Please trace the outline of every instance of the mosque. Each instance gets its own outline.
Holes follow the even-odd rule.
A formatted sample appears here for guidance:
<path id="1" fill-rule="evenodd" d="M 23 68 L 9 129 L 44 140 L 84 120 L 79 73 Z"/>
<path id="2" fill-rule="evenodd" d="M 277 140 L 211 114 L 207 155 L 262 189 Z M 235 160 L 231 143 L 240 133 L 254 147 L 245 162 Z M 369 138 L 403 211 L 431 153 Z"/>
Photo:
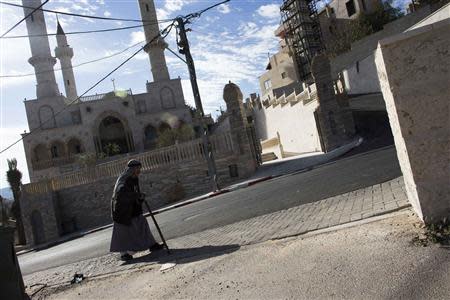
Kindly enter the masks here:
<path id="1" fill-rule="evenodd" d="M 32 57 L 27 61 L 33 66 L 36 77 L 36 99 L 24 100 L 29 128 L 33 135 L 23 134 L 23 141 L 31 182 L 37 182 L 43 179 L 57 176 L 80 169 L 78 158 L 81 154 L 104 155 L 107 145 L 114 145 L 118 154 L 139 153 L 150 150 L 156 147 L 159 135 L 166 130 L 171 130 L 185 124 L 192 124 L 192 116 L 184 97 L 180 78 L 171 78 L 166 63 L 164 51 L 167 45 L 160 35 L 154 0 L 138 0 L 142 20 L 152 20 L 143 28 L 147 42 L 152 41 L 145 49 L 150 61 L 153 81 L 146 83 L 146 93 L 133 94 L 131 90 L 79 97 L 72 62 L 74 50 L 69 44 L 61 24 L 57 23 L 56 47 L 53 54 L 50 49 L 43 10 L 36 10 L 26 21 Z M 53 68 L 58 59 L 61 66 L 65 94 L 62 93 L 57 85 Z M 23 0 L 24 14 L 28 15 L 33 9 L 41 4 L 41 0 Z"/>

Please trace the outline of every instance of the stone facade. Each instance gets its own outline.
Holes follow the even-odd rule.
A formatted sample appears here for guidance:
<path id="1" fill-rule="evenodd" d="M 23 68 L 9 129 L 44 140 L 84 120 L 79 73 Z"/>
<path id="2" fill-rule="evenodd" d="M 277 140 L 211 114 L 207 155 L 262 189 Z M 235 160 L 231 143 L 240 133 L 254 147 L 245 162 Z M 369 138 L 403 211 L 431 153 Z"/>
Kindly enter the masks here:
<path id="1" fill-rule="evenodd" d="M 56 56 L 61 64 L 66 95 L 59 94 L 52 65 L 57 61 L 51 56 L 44 15 L 39 9 L 31 18 L 27 18 L 27 30 L 30 35 L 40 35 L 36 37 L 29 37 L 32 56 L 29 61 L 35 67 L 37 83 L 37 99 L 24 101 L 27 117 L 28 125 L 32 135 L 24 134 L 23 139 L 30 179 L 33 182 L 78 170 L 80 166 L 78 159 L 81 154 L 89 154 L 99 157 L 103 155 L 108 144 L 118 145 L 120 154 L 132 154 L 150 150 L 156 146 L 159 134 L 166 130 L 170 130 L 186 124 L 192 125 L 192 116 L 185 102 L 180 78 L 170 79 L 164 55 L 165 42 L 159 35 L 155 6 L 152 0 L 138 0 L 143 20 L 151 20 L 152 24 L 143 27 L 148 44 L 145 50 L 149 55 L 154 80 L 146 84 L 146 93 L 133 94 L 131 90 L 125 91 L 113 91 L 109 93 L 78 97 L 71 59 L 75 52 L 69 45 L 61 25 L 58 22 Z M 41 0 L 22 0 L 25 6 L 36 7 L 41 4 Z M 24 9 L 26 15 L 31 9 Z"/>
<path id="2" fill-rule="evenodd" d="M 331 75 L 330 61 L 326 55 L 321 54 L 314 57 L 311 67 L 311 72 L 314 79 L 317 91 L 317 97 L 319 106 L 317 110 L 316 119 L 317 120 L 324 151 L 328 152 L 346 143 L 354 134 L 354 127 L 352 113 L 343 109 L 348 106 L 348 102 L 344 95 L 340 100 L 336 95 L 336 93 Z"/>
<path id="3" fill-rule="evenodd" d="M 376 54 L 376 62 L 381 85 L 397 150 L 398 157 L 403 174 L 408 198 L 419 217 L 427 223 L 434 223 L 450 217 L 450 110 L 449 103 L 450 87 L 449 83 L 450 73 L 450 17 L 443 21 L 412 30 L 391 38 L 381 41 Z"/>

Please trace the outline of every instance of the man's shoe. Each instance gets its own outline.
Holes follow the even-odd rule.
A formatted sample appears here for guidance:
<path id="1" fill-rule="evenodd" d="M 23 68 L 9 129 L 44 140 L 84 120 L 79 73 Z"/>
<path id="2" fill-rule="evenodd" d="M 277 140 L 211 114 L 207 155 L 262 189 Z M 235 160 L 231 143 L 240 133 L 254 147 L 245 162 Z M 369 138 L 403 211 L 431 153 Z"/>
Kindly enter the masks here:
<path id="1" fill-rule="evenodd" d="M 152 252 L 163 249 L 164 247 L 164 245 L 162 244 L 156 243 L 152 246 L 151 246 L 149 250 Z"/>
<path id="2" fill-rule="evenodd" d="M 129 261 L 133 259 L 133 256 L 127 253 L 122 255 L 121 255 L 120 259 L 123 261 Z"/>

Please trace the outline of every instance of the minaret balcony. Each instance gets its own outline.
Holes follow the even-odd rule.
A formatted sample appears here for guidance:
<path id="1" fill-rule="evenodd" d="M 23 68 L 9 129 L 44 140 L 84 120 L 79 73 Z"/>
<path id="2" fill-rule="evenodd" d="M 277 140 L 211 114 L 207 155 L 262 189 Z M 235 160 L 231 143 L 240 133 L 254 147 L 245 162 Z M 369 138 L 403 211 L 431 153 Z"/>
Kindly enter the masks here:
<path id="1" fill-rule="evenodd" d="M 56 47 L 55 50 L 55 56 L 58 58 L 72 58 L 74 55 L 73 49 L 69 47 Z"/>
<path id="2" fill-rule="evenodd" d="M 47 65 L 51 64 L 52 66 L 56 64 L 56 60 L 54 57 L 48 56 L 33 56 L 27 61 L 34 67 L 41 65 Z"/>

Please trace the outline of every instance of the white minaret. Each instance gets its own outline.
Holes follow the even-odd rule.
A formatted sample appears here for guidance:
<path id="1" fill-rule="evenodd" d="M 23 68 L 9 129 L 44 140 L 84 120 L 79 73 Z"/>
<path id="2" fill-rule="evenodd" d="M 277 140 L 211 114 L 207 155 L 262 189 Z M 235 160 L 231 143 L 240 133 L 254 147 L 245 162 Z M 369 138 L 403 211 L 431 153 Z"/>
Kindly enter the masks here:
<path id="1" fill-rule="evenodd" d="M 58 20 L 57 25 L 57 33 L 56 38 L 57 42 L 57 46 L 55 49 L 55 55 L 60 61 L 66 94 L 67 99 L 72 100 L 78 99 L 75 79 L 71 60 L 74 54 L 73 49 L 68 45 L 66 36 Z"/>
<path id="2" fill-rule="evenodd" d="M 165 58 L 164 51 L 168 44 L 164 40 L 160 37 L 153 42 L 145 49 L 149 56 L 153 78 L 154 82 L 165 80 L 169 80 L 170 78 Z M 145 37 L 147 42 L 151 41 L 155 36 L 159 35 L 159 27 L 157 23 L 157 16 L 155 6 L 153 0 L 138 0 L 141 16 L 143 21 Z M 151 22 L 147 24 L 145 21 Z"/>
<path id="3" fill-rule="evenodd" d="M 30 37 L 29 40 L 32 56 L 28 61 L 34 68 L 37 82 L 36 89 L 36 94 L 37 98 L 59 96 L 60 94 L 56 81 L 53 67 L 57 60 L 51 55 L 48 37 L 46 36 L 47 32 L 43 10 L 38 10 L 26 19 L 26 23 L 28 35 L 45 35 L 41 36 Z M 41 0 L 22 0 L 23 6 L 34 7 L 41 5 Z M 24 13 L 26 17 L 33 9 L 29 8 L 24 8 Z"/>

